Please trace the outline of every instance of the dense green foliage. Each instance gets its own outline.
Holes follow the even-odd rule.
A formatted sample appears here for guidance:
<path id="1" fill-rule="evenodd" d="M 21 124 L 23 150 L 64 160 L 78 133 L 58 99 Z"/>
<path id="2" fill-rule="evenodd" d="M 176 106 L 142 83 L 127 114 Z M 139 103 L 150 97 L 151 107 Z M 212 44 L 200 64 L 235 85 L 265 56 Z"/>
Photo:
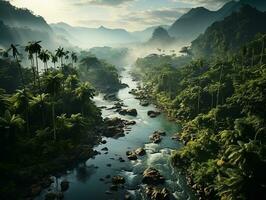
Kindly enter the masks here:
<path id="1" fill-rule="evenodd" d="M 82 58 L 79 64 L 79 74 L 82 80 L 84 81 L 88 81 L 97 89 L 103 92 L 113 92 L 118 90 L 121 86 L 120 80 L 119 79 L 118 72 L 115 66 L 109 64 L 93 56 L 84 56 L 86 57 Z"/>
<path id="2" fill-rule="evenodd" d="M 145 84 L 144 88 L 151 98 L 174 119 L 181 120 L 184 124 L 180 138 L 184 143 L 184 147 L 177 151 L 173 157 L 173 163 L 187 172 L 189 181 L 202 197 L 210 199 L 266 199 L 266 177 L 264 171 L 266 167 L 266 121 L 266 71 L 265 67 L 266 61 L 265 47 L 266 35 L 260 35 L 252 42 L 247 44 L 236 54 L 227 59 L 206 61 L 198 59 L 183 67 L 174 68 L 169 65 L 164 65 L 154 68 L 149 65 L 150 57 L 137 60 L 136 73 L 140 75 Z"/>
<path id="3" fill-rule="evenodd" d="M 10 49 L 13 53 L 13 58 L 8 57 L 8 50 L 3 53 L 4 56 L 0 58 L 0 120 L 0 155 L 1 159 L 0 164 L 0 199 L 19 199 L 21 195 L 26 195 L 31 184 L 35 183 L 44 176 L 63 168 L 80 159 L 84 159 L 89 158 L 85 155 L 91 156 L 92 146 L 100 136 L 95 130 L 97 125 L 101 124 L 102 120 L 100 112 L 92 100 L 94 92 L 89 83 L 80 81 L 77 71 L 72 66 L 76 58 L 75 53 L 71 53 L 72 63 L 67 65 L 62 63 L 60 69 L 52 68 L 48 67 L 47 62 L 50 57 L 47 51 L 41 51 L 40 42 L 32 42 L 25 48 L 29 54 L 29 58 L 32 62 L 31 70 L 23 68 L 20 63 L 18 50 L 12 44 Z M 40 57 L 46 67 L 44 73 L 39 73 L 38 63 Z M 69 53 L 60 48 L 61 56 L 67 57 Z M 83 151 L 83 146 L 88 147 Z"/>
<path id="4" fill-rule="evenodd" d="M 197 39 L 193 41 L 191 46 L 192 52 L 196 57 L 205 57 L 226 56 L 230 56 L 230 54 L 240 50 L 241 46 L 247 42 L 251 41 L 257 33 L 266 33 L 266 28 L 265 24 L 266 18 L 266 12 L 261 12 L 251 7 L 246 5 L 246 6 L 241 7 L 239 12 L 235 12 L 221 21 L 216 22 L 209 27 L 204 34 L 200 35 Z"/>

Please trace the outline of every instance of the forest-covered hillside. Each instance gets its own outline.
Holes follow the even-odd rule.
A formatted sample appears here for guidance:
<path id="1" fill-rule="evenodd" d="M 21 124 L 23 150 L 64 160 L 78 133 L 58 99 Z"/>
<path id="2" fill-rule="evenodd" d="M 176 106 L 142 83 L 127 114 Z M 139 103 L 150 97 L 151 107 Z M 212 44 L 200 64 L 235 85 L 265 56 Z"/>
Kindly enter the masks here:
<path id="1" fill-rule="evenodd" d="M 266 57 L 265 47 L 266 35 L 259 33 L 264 31 L 265 14 L 249 6 L 244 6 L 239 13 L 234 13 L 223 21 L 213 24 L 203 36 L 199 37 L 192 45 L 192 51 L 197 43 L 198 51 L 203 59 L 193 59 L 189 56 L 175 58 L 176 62 L 180 59 L 188 58 L 187 64 L 177 65 L 171 65 L 172 58 L 165 62 L 165 57 L 159 56 L 158 65 L 153 65 L 149 57 L 138 59 L 136 63 L 135 74 L 140 77 L 144 84 L 142 91 L 173 119 L 183 124 L 182 132 L 174 137 L 183 142 L 184 146 L 174 154 L 172 160 L 177 169 L 183 169 L 187 175 L 187 181 L 202 199 L 266 199 L 265 177 L 266 157 L 265 119 L 266 107 L 266 75 L 265 71 Z M 205 45 L 198 42 L 204 39 L 205 43 L 212 47 L 206 52 Z M 221 44 L 229 48 L 219 48 Z M 224 55 L 228 50 L 231 50 L 230 54 Z"/>
<path id="2" fill-rule="evenodd" d="M 192 42 L 191 49 L 192 54 L 196 57 L 218 57 L 221 55 L 226 56 L 230 56 L 230 54 L 240 50 L 241 47 L 246 43 L 252 40 L 256 35 L 260 33 L 262 34 L 266 33 L 266 28 L 265 24 L 266 18 L 266 12 L 261 12 L 256 9 L 246 5 L 241 8 L 239 12 L 235 12 L 231 15 L 227 17 L 221 22 L 216 22 L 207 29 L 205 33 Z"/>

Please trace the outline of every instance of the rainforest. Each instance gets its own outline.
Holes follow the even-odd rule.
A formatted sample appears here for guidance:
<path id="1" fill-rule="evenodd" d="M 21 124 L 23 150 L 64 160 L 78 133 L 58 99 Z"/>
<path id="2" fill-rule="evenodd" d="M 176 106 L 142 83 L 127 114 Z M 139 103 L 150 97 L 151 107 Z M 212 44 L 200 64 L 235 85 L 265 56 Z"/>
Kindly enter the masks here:
<path id="1" fill-rule="evenodd" d="M 24 0 L 0 1 L 0 199 L 5 200 L 95 200 L 247 200 L 266 199 L 266 3 L 262 0 L 215 0 L 211 1 L 163 0 L 76 0 L 32 1 Z"/>

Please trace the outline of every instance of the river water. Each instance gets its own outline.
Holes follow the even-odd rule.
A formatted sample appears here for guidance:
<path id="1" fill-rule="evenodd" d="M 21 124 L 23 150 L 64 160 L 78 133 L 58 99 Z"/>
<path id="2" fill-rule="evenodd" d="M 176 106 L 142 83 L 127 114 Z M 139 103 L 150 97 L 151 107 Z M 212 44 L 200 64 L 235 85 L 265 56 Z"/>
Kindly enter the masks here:
<path id="1" fill-rule="evenodd" d="M 177 124 L 168 120 L 166 116 L 162 114 L 156 118 L 150 118 L 146 115 L 148 110 L 157 110 L 154 106 L 143 107 L 139 105 L 139 100 L 136 100 L 133 95 L 128 93 L 132 89 L 137 88 L 137 83 L 133 81 L 129 73 L 130 68 L 126 68 L 121 74 L 121 82 L 128 84 L 130 87 L 119 90 L 117 96 L 129 108 L 136 108 L 138 112 L 138 117 L 122 116 L 112 110 L 103 109 L 102 112 L 103 117 L 118 117 L 129 120 L 135 120 L 137 123 L 125 136 L 117 139 L 109 138 L 104 138 L 108 143 L 99 145 L 94 149 L 102 153 L 81 164 L 61 177 L 59 177 L 59 183 L 63 180 L 68 180 L 70 183 L 70 187 L 64 194 L 64 200 L 99 200 L 112 199 L 123 200 L 126 193 L 131 195 L 131 199 L 145 199 L 143 189 L 144 187 L 141 182 L 142 176 L 142 172 L 148 167 L 156 168 L 166 179 L 164 186 L 173 193 L 174 199 L 186 200 L 195 199 L 190 189 L 186 184 L 184 176 L 177 170 L 172 167 L 170 163 L 171 152 L 175 149 L 180 148 L 181 144 L 171 139 L 172 134 L 179 132 L 180 128 Z M 120 189 L 116 192 L 108 192 L 111 185 L 111 178 L 104 178 L 108 175 L 112 176 L 119 175 L 125 177 L 126 181 L 124 189 Z M 146 151 L 146 155 L 135 161 L 129 161 L 126 155 L 126 151 L 133 150 L 142 146 Z M 150 143 L 149 137 L 155 130 L 162 130 L 167 132 L 166 136 L 162 137 L 162 142 L 159 144 Z M 97 106 L 103 106 L 112 107 L 114 102 L 103 100 L 102 95 L 98 95 L 95 99 Z M 107 154 L 100 149 L 105 147 L 109 148 Z M 44 199 L 45 191 L 36 199 Z M 121 157 L 127 162 L 120 162 L 117 158 Z M 51 187 L 55 187 L 55 184 Z M 111 166 L 106 165 L 111 164 Z M 105 180 L 100 180 L 102 178 Z"/>

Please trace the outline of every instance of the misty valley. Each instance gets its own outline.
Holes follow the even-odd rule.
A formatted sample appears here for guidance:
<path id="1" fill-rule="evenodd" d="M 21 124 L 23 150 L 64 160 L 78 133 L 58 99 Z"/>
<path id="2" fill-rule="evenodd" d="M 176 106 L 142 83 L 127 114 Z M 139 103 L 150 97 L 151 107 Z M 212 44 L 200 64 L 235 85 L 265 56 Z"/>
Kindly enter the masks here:
<path id="1" fill-rule="evenodd" d="M 198 200 L 253 200 L 266 199 L 266 0 L 215 0 L 211 2 L 206 0 L 87 0 L 49 0 L 45 1 L 13 0 L 0 0 L 0 200 Z"/>

